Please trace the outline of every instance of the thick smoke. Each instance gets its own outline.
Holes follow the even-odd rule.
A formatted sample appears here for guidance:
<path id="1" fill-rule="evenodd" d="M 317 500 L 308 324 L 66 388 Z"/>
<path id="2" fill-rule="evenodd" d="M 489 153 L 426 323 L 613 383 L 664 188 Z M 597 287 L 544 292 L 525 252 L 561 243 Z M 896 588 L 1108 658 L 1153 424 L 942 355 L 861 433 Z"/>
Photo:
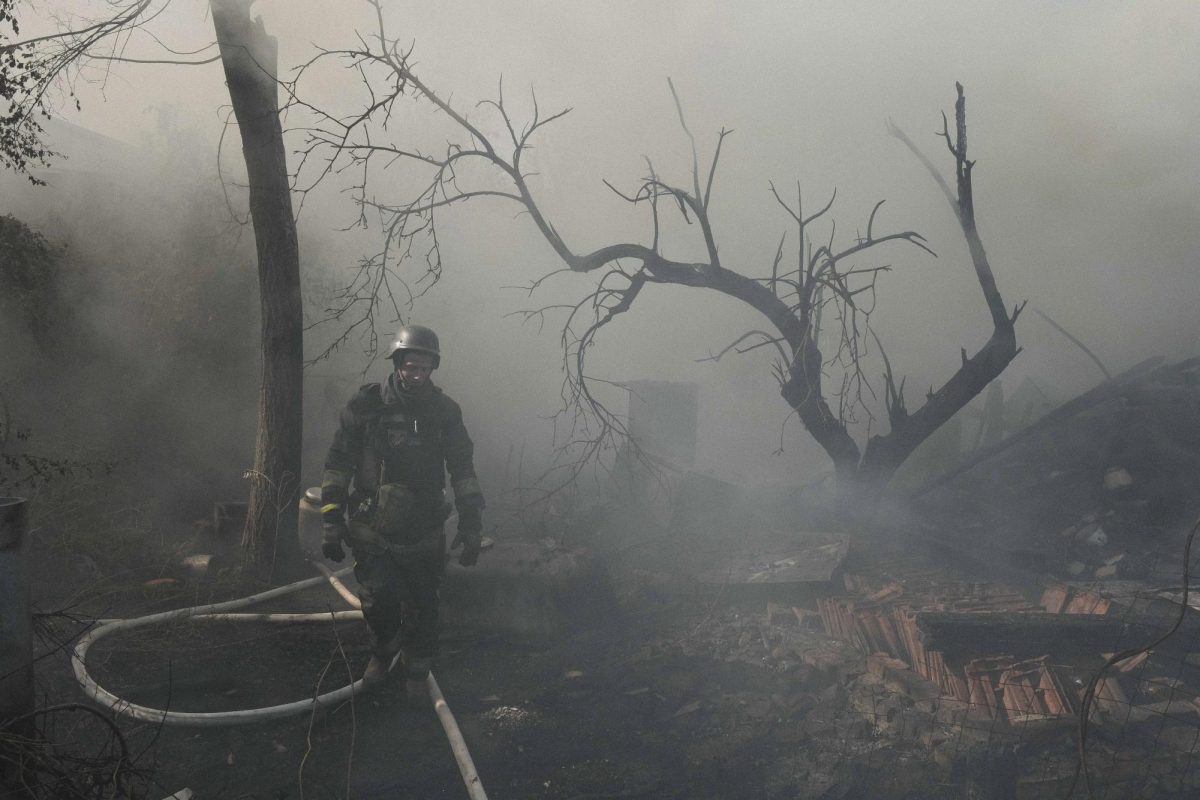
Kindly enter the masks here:
<path id="1" fill-rule="evenodd" d="M 989 335 L 988 316 L 948 204 L 920 165 L 884 132 L 884 119 L 895 119 L 945 171 L 951 163 L 937 134 L 959 79 L 966 86 L 979 225 L 1006 301 L 1028 300 L 1089 344 L 1114 372 L 1150 355 L 1189 356 L 1198 342 L 1189 288 L 1200 246 L 1195 225 L 1200 164 L 1193 145 L 1200 107 L 1187 65 L 1197 62 L 1197 21 L 1186 3 L 1158 5 L 1153 13 L 1113 3 L 1068 6 L 928 3 L 885 10 L 872 4 L 733 7 L 723 4 L 544 3 L 502 9 L 457 2 L 388 20 L 404 41 L 412 40 L 423 75 L 490 132 L 502 129 L 475 100 L 495 97 L 500 76 L 514 111 L 532 112 L 531 87 L 542 111 L 575 108 L 538 138 L 527 165 L 558 230 L 579 249 L 648 236 L 649 222 L 603 187 L 604 178 L 627 190 L 645 172 L 645 157 L 668 179 L 687 183 L 692 156 L 665 81 L 673 77 L 704 164 L 721 126 L 732 128 L 715 181 L 712 217 L 725 263 L 753 274 L 765 274 L 788 219 L 769 196 L 769 182 L 815 209 L 837 189 L 835 213 L 842 242 L 860 232 L 875 201 L 887 199 L 877 225 L 923 232 L 939 257 L 901 249 L 879 254 L 894 269 L 882 278 L 876 324 L 897 372 L 907 376 L 910 407 L 957 368 L 960 348 L 972 351 Z M 159 72 L 147 67 L 88 96 L 76 121 L 133 142 L 156 124 L 140 110 L 169 96 L 204 157 L 148 185 L 115 179 L 42 217 L 47 232 L 76 230 L 88 255 L 137 244 L 140 270 L 169 253 L 162 285 L 181 285 L 172 268 L 196 279 L 219 274 L 223 293 L 190 300 L 224 316 L 214 340 L 201 320 L 151 346 L 143 329 L 111 324 L 126 314 L 92 314 L 97 334 L 122 354 L 124 391 L 153 405 L 172 387 L 192 425 L 229 434 L 203 463 L 234 479 L 218 491 L 234 491 L 252 440 L 257 328 L 252 302 L 250 230 L 230 228 L 211 178 L 224 89 L 217 66 Z M 484 200 L 443 214 L 444 279 L 405 314 L 442 332 L 448 356 L 436 379 L 464 403 L 486 473 L 502 472 L 511 448 L 543 460 L 559 389 L 557 325 L 523 325 L 514 311 L 581 297 L 588 280 L 566 275 L 534 299 L 501 287 L 523 285 L 559 266 L 554 255 L 515 208 Z M 816 479 L 829 468 L 777 394 L 766 350 L 713 363 L 698 361 L 764 321 L 732 302 L 683 289 L 656 286 L 600 338 L 592 355 L 593 375 L 613 381 L 653 378 L 701 383 L 699 462 L 715 474 L 783 483 Z M 300 218 L 303 268 L 314 316 L 375 244 L 373 235 L 340 232 L 356 215 L 334 185 L 308 198 Z M 1055 403 L 1093 384 L 1100 374 L 1085 356 L 1029 311 L 1017 326 L 1022 352 L 1002 379 L 1009 393 L 1029 378 Z M 337 408 L 361 381 L 378 380 L 385 370 L 352 344 L 309 371 L 305 467 L 311 484 Z M 284 4 L 262 1 L 255 8 L 280 44 L 283 67 L 308 59 L 310 41 L 332 46 L 351 41 L 351 27 L 370 24 L 364 6 L 343 3 L 337 16 L 287 14 Z M 184 356 L 183 340 L 230 355 L 205 369 L 227 369 L 214 384 L 234 388 L 206 399 L 181 364 L 204 365 L 203 353 Z M 444 120 L 420 103 L 393 122 L 398 136 L 444 143 Z M 159 24 L 178 41 L 210 41 L 210 20 L 183 8 Z M 205 213 L 184 213 L 185 177 L 208 176 Z M 695 228 L 678 223 L 667 240 L 668 254 L 685 258 L 698 244 Z M 136 298 L 101 281 L 89 307 L 126 309 Z M 356 91 L 353 76 L 328 74 L 316 88 L 347 104 Z M 157 215 L 169 209 L 191 224 L 191 235 L 167 235 Z M 403 194 L 405 177 L 398 173 L 378 190 Z M 305 343 L 312 354 L 332 332 L 319 328 Z M 21 186 L 8 194 L 18 209 L 35 191 Z M 86 158 L 93 146 L 80 142 L 64 170 Z M 229 174 L 240 155 L 229 138 L 224 159 Z M 375 333 L 385 338 L 397 322 L 384 316 Z M 188 265 L 194 247 L 208 260 Z"/>
<path id="2" fill-rule="evenodd" d="M 212 148 L 164 122 L 157 136 L 138 149 L 67 127 L 51 128 L 59 141 L 89 145 L 46 176 L 50 186 L 27 193 L 11 211 L 63 249 L 56 266 L 59 279 L 53 304 L 70 312 L 46 342 L 7 321 L 12 334 L 4 347 L 9 398 L 15 418 L 31 429 L 30 449 L 72 460 L 102 460 L 115 463 L 113 505 L 151 501 L 175 521 L 199 518 L 214 498 L 241 497 L 240 475 L 252 453 L 257 379 L 257 303 L 251 238 L 233 224 L 212 170 Z"/>

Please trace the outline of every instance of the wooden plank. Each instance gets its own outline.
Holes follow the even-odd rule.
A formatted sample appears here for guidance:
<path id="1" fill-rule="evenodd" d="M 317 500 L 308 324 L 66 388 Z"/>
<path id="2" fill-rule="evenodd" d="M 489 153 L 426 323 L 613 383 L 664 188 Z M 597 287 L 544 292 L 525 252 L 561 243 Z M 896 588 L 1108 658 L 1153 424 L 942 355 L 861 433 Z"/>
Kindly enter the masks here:
<path id="1" fill-rule="evenodd" d="M 946 652 L 986 654 L 1004 652 L 1021 657 L 1046 655 L 1098 655 L 1103 652 L 1151 644 L 1172 628 L 1175 618 L 1156 615 L 1142 615 L 1127 621 L 1113 617 L 1089 614 L 1051 614 L 1040 612 L 967 613 L 947 611 L 918 611 L 916 617 L 925 648 Z M 1200 650 L 1200 614 L 1189 614 L 1179 629 L 1158 646 L 1158 652 L 1180 654 Z"/>

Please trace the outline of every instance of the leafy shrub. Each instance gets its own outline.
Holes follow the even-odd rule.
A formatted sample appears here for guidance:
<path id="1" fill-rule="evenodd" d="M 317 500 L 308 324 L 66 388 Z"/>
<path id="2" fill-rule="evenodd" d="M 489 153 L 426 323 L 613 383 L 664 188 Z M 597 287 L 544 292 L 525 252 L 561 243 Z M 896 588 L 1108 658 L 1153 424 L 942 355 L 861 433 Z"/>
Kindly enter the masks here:
<path id="1" fill-rule="evenodd" d="M 64 310 L 59 300 L 59 294 L 64 248 L 51 243 L 41 234 L 11 215 L 0 216 L 0 301 L 6 314 L 23 319 L 24 325 L 40 345 L 49 346 L 51 334 Z"/>

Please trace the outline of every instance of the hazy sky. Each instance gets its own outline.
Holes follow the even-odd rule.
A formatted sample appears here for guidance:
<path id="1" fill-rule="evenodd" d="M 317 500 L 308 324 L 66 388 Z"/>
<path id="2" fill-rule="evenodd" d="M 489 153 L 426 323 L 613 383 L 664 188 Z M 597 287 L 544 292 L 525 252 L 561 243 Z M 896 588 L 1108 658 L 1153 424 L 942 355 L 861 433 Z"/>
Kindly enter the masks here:
<path id="1" fill-rule="evenodd" d="M 877 227 L 924 232 L 939 259 L 899 248 L 880 255 L 896 269 L 882 279 L 877 323 L 897 371 L 909 375 L 910 396 L 956 369 L 960 345 L 973 351 L 989 334 L 987 313 L 947 203 L 921 166 L 883 128 L 889 117 L 905 128 L 948 173 L 953 165 L 937 137 L 943 109 L 952 113 L 955 80 L 966 86 L 978 221 L 1002 292 L 1010 305 L 1026 298 L 1081 337 L 1116 371 L 1150 355 L 1192 356 L 1200 343 L 1196 282 L 1200 252 L 1200 13 L 1194 2 L 769 2 L 472 1 L 388 4 L 390 32 L 412 42 L 420 75 L 491 129 L 474 102 L 494 96 L 499 78 L 519 111 L 533 87 L 543 109 L 575 108 L 537 141 L 535 187 L 559 229 L 577 250 L 644 236 L 648 226 L 603 187 L 602 178 L 632 190 L 648 156 L 665 177 L 685 182 L 691 158 L 665 80 L 674 79 L 705 158 L 720 127 L 729 127 L 712 213 L 725 265 L 763 275 L 787 220 L 767 191 L 771 180 L 791 195 L 798 180 L 809 204 L 821 203 L 836 186 L 838 230 L 848 235 L 862 227 L 873 203 L 887 199 Z M 458 209 L 444 231 L 446 278 L 415 314 L 442 331 L 449 357 L 440 381 L 456 390 L 486 447 L 497 452 L 538 426 L 556 399 L 557 336 L 543 335 L 504 315 L 530 303 L 498 287 L 529 281 L 558 265 L 527 219 L 494 202 Z M 813 478 L 826 467 L 791 420 L 784 457 L 772 457 L 787 410 L 769 375 L 767 351 L 713 365 L 694 362 L 762 321 L 734 304 L 684 289 L 649 291 L 596 348 L 594 374 L 615 380 L 655 377 L 702 382 L 702 461 L 716 472 L 776 480 Z M 65 119 L 137 145 L 164 106 L 174 106 L 179 124 L 211 142 L 219 135 L 225 95 L 219 63 L 197 68 L 116 65 L 104 83 L 78 86 L 84 110 Z M 253 9 L 279 39 L 284 68 L 310 58 L 313 44 L 341 47 L 371 16 L 358 0 L 261 0 Z M 1076 350 L 1031 313 L 1018 322 L 1019 355 L 1005 381 L 1032 375 L 1061 397 L 1087 387 L 1098 375 Z M 302 216 L 303 235 L 323 242 L 320 264 L 305 261 L 306 269 L 346 270 L 365 244 L 335 232 L 353 213 L 331 191 Z M 200 47 L 213 39 L 205 2 L 175 0 L 153 27 L 157 37 L 180 51 Z M 343 74 L 313 88 L 343 102 L 356 85 Z M 427 105 L 396 122 L 397 135 L 429 129 Z M 685 256 L 696 251 L 697 231 L 679 228 L 667 254 Z M 124 52 L 133 58 L 157 53 L 149 37 L 135 37 Z M 45 0 L 34 5 L 78 10 L 103 4 Z M 566 294 L 583 293 L 584 282 L 561 281 Z"/>

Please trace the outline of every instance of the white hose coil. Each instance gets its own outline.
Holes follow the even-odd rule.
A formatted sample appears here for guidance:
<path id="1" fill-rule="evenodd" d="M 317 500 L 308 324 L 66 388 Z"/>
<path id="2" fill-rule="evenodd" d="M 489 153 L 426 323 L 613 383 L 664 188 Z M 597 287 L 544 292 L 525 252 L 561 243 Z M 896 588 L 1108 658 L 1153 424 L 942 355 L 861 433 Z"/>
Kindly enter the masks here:
<path id="1" fill-rule="evenodd" d="M 256 621 L 283 624 L 362 619 L 361 602 L 339 578 L 351 571 L 351 566 L 332 572 L 325 564 L 313 561 L 313 565 L 324 574 L 232 601 L 180 609 L 129 619 L 107 620 L 80 638 L 73 649 L 72 664 L 75 676 L 87 696 L 97 703 L 117 713 L 147 722 L 200 727 L 228 726 L 268 721 L 331 707 L 351 697 L 363 688 L 361 679 L 333 691 L 308 699 L 267 707 L 218 712 L 177 712 L 134 704 L 104 689 L 89 674 L 86 667 L 86 655 L 92 644 L 110 633 L 130 630 L 185 618 L 219 621 Z M 228 613 L 244 607 L 320 584 L 327 582 L 356 610 L 316 613 Z M 487 795 L 461 732 L 432 672 L 426 676 L 426 686 L 471 800 L 487 800 Z"/>
<path id="2" fill-rule="evenodd" d="M 136 618 L 108 621 L 83 635 L 72 650 L 72 667 L 76 678 L 86 695 L 96 703 L 117 713 L 147 722 L 202 727 L 247 724 L 277 719 L 330 707 L 347 699 L 361 689 L 361 680 L 316 697 L 268 707 L 217 712 L 183 712 L 152 708 L 132 703 L 103 688 L 87 671 L 86 658 L 89 648 L 98 640 L 112 633 L 131 630 L 186 618 L 192 618 L 221 621 L 259 621 L 282 624 L 361 619 L 361 610 L 301 614 L 233 613 L 228 612 L 327 582 L 330 578 L 318 576 L 244 598 L 224 602 L 169 611 Z M 350 572 L 350 567 L 331 574 L 332 578 Z"/>

